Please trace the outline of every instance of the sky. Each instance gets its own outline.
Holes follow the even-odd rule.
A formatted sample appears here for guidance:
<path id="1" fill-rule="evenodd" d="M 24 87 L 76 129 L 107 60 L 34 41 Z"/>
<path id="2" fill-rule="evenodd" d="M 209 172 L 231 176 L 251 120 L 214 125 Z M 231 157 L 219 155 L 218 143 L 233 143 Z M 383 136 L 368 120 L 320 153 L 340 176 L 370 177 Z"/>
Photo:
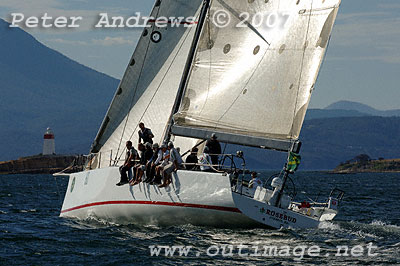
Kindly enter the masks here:
<path id="1" fill-rule="evenodd" d="M 360 102 L 381 110 L 400 109 L 400 0 L 343 0 L 333 33 L 328 52 L 311 101 L 311 108 L 323 108 L 334 102 L 344 100 Z M 45 45 L 56 50 L 86 66 L 120 79 L 122 76 L 141 33 L 141 29 L 95 29 L 94 25 L 98 22 L 100 13 L 107 13 L 111 16 L 121 16 L 126 17 L 133 16 L 137 11 L 144 15 L 148 15 L 155 1 L 149 0 L 115 0 L 111 1 L 101 0 L 36 0 L 32 1 L 20 0 L 0 0 L 0 17 L 10 22 L 12 13 L 22 13 L 25 17 L 34 16 L 41 16 L 45 13 L 52 17 L 63 16 L 79 16 L 83 17 L 79 28 L 71 29 L 47 29 L 41 28 L 31 29 L 23 28 Z"/>

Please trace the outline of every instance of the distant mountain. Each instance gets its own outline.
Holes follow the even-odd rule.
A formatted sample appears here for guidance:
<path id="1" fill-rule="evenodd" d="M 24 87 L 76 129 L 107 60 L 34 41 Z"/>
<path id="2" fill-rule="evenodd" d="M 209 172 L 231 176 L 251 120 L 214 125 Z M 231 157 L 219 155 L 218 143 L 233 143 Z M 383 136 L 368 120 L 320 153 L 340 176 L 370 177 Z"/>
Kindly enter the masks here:
<path id="1" fill-rule="evenodd" d="M 310 109 L 307 111 L 306 120 L 319 119 L 324 118 L 347 117 L 352 117 L 375 116 L 380 116 L 385 117 L 400 116 L 400 109 L 396 110 L 390 110 L 384 111 L 375 109 L 367 105 L 361 103 L 348 101 L 340 101 L 334 103 L 323 109 Z"/>
<path id="2" fill-rule="evenodd" d="M 310 109 L 307 111 L 306 118 L 304 119 L 308 120 L 326 118 L 348 117 L 357 117 L 370 116 L 369 114 L 360 112 L 359 111 L 351 110 L 334 109 L 330 110 L 324 109 Z"/>
<path id="3" fill-rule="evenodd" d="M 331 118 L 306 120 L 300 138 L 303 143 L 301 151 L 302 161 L 299 170 L 331 170 L 341 163 L 349 160 L 360 154 L 368 154 L 372 159 L 385 158 L 400 158 L 400 117 L 343 117 L 341 118 Z M 281 168 L 286 160 L 286 154 L 272 151 L 265 151 L 253 148 L 233 147 L 244 151 L 248 165 L 252 168 L 258 168 L 277 169 Z"/>
<path id="4" fill-rule="evenodd" d="M 20 156 L 24 156 L 41 153 L 43 135 L 48 125 L 52 128 L 56 137 L 56 153 L 87 153 L 99 127 L 118 84 L 118 80 L 84 66 L 45 46 L 39 42 L 33 37 L 19 28 L 10 28 L 8 23 L 0 19 L 0 89 L 1 93 L 0 102 L 0 137 L 1 141 L 0 150 L 0 160 L 14 159 Z"/>
<path id="5" fill-rule="evenodd" d="M 348 101 L 341 101 L 334 103 L 325 108 L 327 110 L 343 110 L 356 111 L 360 113 L 362 113 L 373 116 L 381 116 L 385 117 L 396 116 L 400 116 L 400 109 L 394 110 L 383 111 L 375 109 L 367 105 L 360 103 Z"/>
<path id="6" fill-rule="evenodd" d="M 305 122 L 300 138 L 303 142 L 302 154 L 303 156 L 303 169 L 332 169 L 342 162 L 349 160 L 360 154 L 368 154 L 372 159 L 383 158 L 400 158 L 400 117 L 345 117 L 343 118 L 317 119 Z"/>

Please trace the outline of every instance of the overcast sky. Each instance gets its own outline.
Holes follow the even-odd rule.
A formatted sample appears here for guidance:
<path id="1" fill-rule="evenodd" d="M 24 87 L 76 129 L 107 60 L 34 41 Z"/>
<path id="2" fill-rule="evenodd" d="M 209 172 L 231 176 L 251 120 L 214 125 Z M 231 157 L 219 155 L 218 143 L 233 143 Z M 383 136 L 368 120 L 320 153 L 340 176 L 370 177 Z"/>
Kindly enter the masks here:
<path id="1" fill-rule="evenodd" d="M 324 107 L 336 101 L 343 100 L 358 101 L 379 109 L 400 109 L 400 0 L 343 0 L 326 59 L 313 96 L 311 107 L 317 108 Z M 80 29 L 71 30 L 37 29 L 26 30 L 44 44 L 85 65 L 117 78 L 121 78 L 140 34 L 139 30 L 126 29 L 122 30 L 108 29 L 94 29 L 93 25 L 98 21 L 99 13 L 106 12 L 110 15 L 129 16 L 134 15 L 136 11 L 148 16 L 154 1 L 150 0 L 115 0 L 111 1 L 101 0 L 36 0 L 32 1 L 20 0 L 0 0 L 0 17 L 10 22 L 11 12 L 19 12 L 27 16 L 41 16 L 46 12 L 51 16 L 83 16 Z"/>

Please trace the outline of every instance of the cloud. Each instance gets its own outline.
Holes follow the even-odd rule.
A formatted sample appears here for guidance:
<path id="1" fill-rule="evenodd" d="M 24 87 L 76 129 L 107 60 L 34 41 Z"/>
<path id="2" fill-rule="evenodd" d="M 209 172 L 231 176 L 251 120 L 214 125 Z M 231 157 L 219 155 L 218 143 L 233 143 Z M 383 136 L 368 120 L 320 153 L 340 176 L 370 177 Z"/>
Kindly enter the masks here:
<path id="1" fill-rule="evenodd" d="M 342 14 L 340 13 L 337 20 L 338 20 L 339 23 L 343 22 L 344 23 L 348 22 L 347 20 L 353 19 L 351 20 L 362 18 L 372 18 L 383 17 L 387 15 L 388 13 L 384 11 L 375 11 L 373 12 L 368 12 L 350 13 L 346 13 Z"/>
<path id="2" fill-rule="evenodd" d="M 326 58 L 326 61 L 339 61 L 343 62 L 354 61 L 379 61 L 391 64 L 400 64 L 400 55 L 398 56 L 387 56 L 381 55 L 383 56 L 342 56 L 344 57 L 336 56 L 330 56 Z"/>
<path id="3" fill-rule="evenodd" d="M 361 60 L 373 60 L 396 64 L 400 64 L 400 50 L 399 46 L 400 40 L 400 18 L 394 16 L 389 12 L 378 11 L 376 12 L 366 12 L 352 13 L 341 15 L 338 19 L 338 23 L 335 27 L 333 35 L 334 45 L 343 47 L 342 50 L 347 50 L 349 54 L 348 59 Z"/>
<path id="4" fill-rule="evenodd" d="M 60 7 L 61 3 L 55 0 L 35 0 L 35 1 L 34 5 L 31 1 L 17 0 L 2 0 L 0 3 L 0 7 L 19 10 L 42 10 L 46 8 L 51 8 Z"/>
<path id="5" fill-rule="evenodd" d="M 400 3 L 379 3 L 378 6 L 379 8 L 390 9 L 400 9 Z"/>
<path id="6" fill-rule="evenodd" d="M 50 42 L 69 45 L 80 46 L 87 46 L 91 45 L 104 46 L 108 46 L 129 45 L 133 45 L 136 43 L 132 40 L 131 40 L 121 37 L 106 37 L 102 39 L 93 39 L 89 41 L 75 40 L 70 40 L 59 38 L 51 39 L 47 39 L 46 42 Z"/>
<path id="7" fill-rule="evenodd" d="M 131 40 L 129 40 L 122 37 L 106 37 L 103 39 L 96 39 L 92 40 L 93 44 L 104 46 L 123 45 L 132 45 L 135 43 Z"/>
<path id="8" fill-rule="evenodd" d="M 54 39 L 47 39 L 46 42 L 50 42 L 64 44 L 72 45 L 76 45 L 85 46 L 90 44 L 85 41 L 75 40 L 69 40 L 58 38 Z"/>

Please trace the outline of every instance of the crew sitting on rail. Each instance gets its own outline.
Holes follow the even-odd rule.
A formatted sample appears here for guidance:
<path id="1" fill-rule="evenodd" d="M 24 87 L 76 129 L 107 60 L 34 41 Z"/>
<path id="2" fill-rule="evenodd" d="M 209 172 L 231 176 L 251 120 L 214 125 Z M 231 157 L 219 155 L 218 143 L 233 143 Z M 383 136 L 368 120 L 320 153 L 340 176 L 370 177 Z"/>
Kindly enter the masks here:
<path id="1" fill-rule="evenodd" d="M 134 182 L 136 180 L 137 174 L 137 169 L 140 165 L 140 161 L 144 153 L 145 149 L 145 145 L 141 143 L 139 143 L 138 146 L 137 156 L 137 160 L 136 160 L 134 165 L 131 169 L 131 175 L 129 179 L 129 183 Z"/>
<path id="2" fill-rule="evenodd" d="M 145 148 L 140 157 L 140 161 L 138 165 L 136 167 L 136 179 L 132 179 L 130 182 L 130 185 L 133 186 L 140 183 L 142 181 L 142 177 L 146 168 L 146 166 L 153 156 L 152 144 L 148 142 L 144 145 L 142 144 Z"/>
<path id="3" fill-rule="evenodd" d="M 161 180 L 162 178 L 161 174 L 165 166 L 169 163 L 170 157 L 169 151 L 166 144 L 162 144 L 160 148 L 162 152 L 162 159 L 159 164 L 160 165 L 156 166 L 155 176 L 153 182 L 159 184 L 161 184 Z"/>
<path id="4" fill-rule="evenodd" d="M 133 146 L 131 141 L 127 141 L 126 144 L 126 149 L 127 149 L 125 161 L 124 163 L 119 169 L 121 177 L 120 178 L 120 182 L 115 185 L 120 186 L 121 186 L 128 183 L 128 178 L 127 173 L 135 164 L 135 160 L 137 159 L 138 155 L 138 154 L 134 147 Z"/>
<path id="5" fill-rule="evenodd" d="M 165 187 L 169 185 L 172 181 L 172 172 L 176 172 L 178 169 L 182 169 L 183 160 L 182 159 L 177 149 L 174 148 L 174 144 L 172 142 L 168 142 L 168 147 L 170 158 L 168 162 L 169 163 L 164 166 L 162 173 L 163 171 L 163 183 L 158 187 Z"/>
<path id="6" fill-rule="evenodd" d="M 160 163 L 161 162 L 163 153 L 162 152 L 160 148 L 158 143 L 154 143 L 152 146 L 153 151 L 153 155 L 152 157 L 147 164 L 146 169 L 146 178 L 144 181 L 144 182 L 149 183 L 153 183 L 155 175 L 156 168 Z"/>

